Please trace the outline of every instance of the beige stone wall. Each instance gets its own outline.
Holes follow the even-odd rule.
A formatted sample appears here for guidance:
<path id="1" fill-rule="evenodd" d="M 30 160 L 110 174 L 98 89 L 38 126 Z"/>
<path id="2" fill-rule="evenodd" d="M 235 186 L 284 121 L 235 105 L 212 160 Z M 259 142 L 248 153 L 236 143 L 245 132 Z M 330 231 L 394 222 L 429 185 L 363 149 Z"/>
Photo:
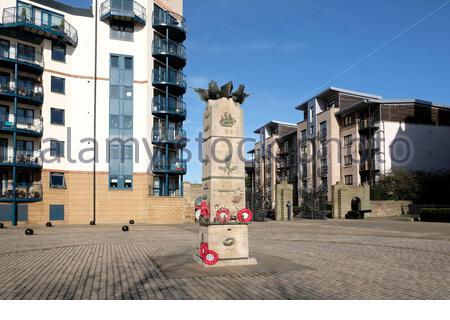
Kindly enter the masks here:
<path id="1" fill-rule="evenodd" d="M 406 212 L 403 212 L 403 208 L 405 208 L 412 203 L 409 201 L 371 201 L 372 213 L 368 215 L 370 216 L 368 217 L 391 217 L 400 216 Z"/>
<path id="2" fill-rule="evenodd" d="M 345 219 L 345 215 L 351 210 L 351 202 L 353 198 L 359 198 L 361 201 L 361 210 L 371 210 L 370 191 L 370 186 L 361 186 L 357 187 L 353 186 L 347 186 L 342 183 L 338 183 L 332 187 L 332 215 L 333 219 Z"/>
<path id="3" fill-rule="evenodd" d="M 291 205 L 291 209 L 292 211 L 293 197 L 293 186 L 285 181 L 276 186 L 276 215 L 275 217 L 276 221 L 288 221 L 288 213 L 287 202 L 289 201 Z"/>
<path id="4" fill-rule="evenodd" d="M 149 197 L 149 187 L 152 183 L 153 176 L 149 174 L 134 174 L 134 183 L 133 190 L 125 191 L 108 190 L 108 173 L 97 173 L 96 192 L 97 192 L 96 215 L 97 224 L 106 224 L 127 223 L 131 218 L 138 223 L 163 224 L 172 224 L 189 223 L 193 221 L 194 211 L 194 205 L 188 198 L 180 197 Z M 64 205 L 65 221 L 55 221 L 54 224 L 88 224 L 92 220 L 93 204 L 92 173 L 84 172 L 65 172 L 65 178 L 68 189 L 49 189 L 49 171 L 44 170 L 42 174 L 43 194 L 43 202 L 28 204 L 28 224 L 43 224 L 49 220 L 49 205 Z"/>

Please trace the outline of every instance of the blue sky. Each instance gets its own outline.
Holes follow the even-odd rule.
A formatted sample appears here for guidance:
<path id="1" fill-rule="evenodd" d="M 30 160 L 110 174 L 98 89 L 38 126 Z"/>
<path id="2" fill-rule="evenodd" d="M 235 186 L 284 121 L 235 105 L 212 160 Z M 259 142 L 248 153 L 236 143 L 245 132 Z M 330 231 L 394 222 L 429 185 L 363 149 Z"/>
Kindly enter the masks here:
<path id="1" fill-rule="evenodd" d="M 301 114 L 295 110 L 295 106 L 317 92 L 330 86 L 334 86 L 381 95 L 385 98 L 418 98 L 450 105 L 450 0 L 380 0 L 376 1 L 350 0 L 335 1 L 331 0 L 185 0 L 185 12 L 189 32 L 186 44 L 189 60 L 185 70 L 190 87 L 206 87 L 209 80 L 216 80 L 221 84 L 231 80 L 236 84 L 245 83 L 252 96 L 244 105 L 246 119 L 245 124 L 247 137 L 255 137 L 252 133 L 254 129 L 271 120 L 276 120 L 296 123 L 302 120 Z M 203 104 L 191 90 L 184 96 L 190 112 L 185 127 L 192 140 L 201 131 Z M 201 164 L 195 159 L 190 162 L 186 181 L 201 182 Z M 64 0 L 63 2 L 80 6 L 89 6 L 90 0 Z M 190 143 L 189 148 L 197 155 L 197 143 Z"/>

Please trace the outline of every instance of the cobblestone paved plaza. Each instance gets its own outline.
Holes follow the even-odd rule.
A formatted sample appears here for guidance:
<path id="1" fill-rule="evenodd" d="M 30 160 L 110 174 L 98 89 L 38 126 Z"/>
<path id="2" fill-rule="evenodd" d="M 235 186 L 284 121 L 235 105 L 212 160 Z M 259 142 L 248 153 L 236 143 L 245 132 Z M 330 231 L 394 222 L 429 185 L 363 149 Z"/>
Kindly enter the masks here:
<path id="1" fill-rule="evenodd" d="M 162 258 L 191 257 L 196 248 L 198 225 L 154 226 L 133 225 L 128 233 L 122 232 L 120 226 L 99 226 L 35 228 L 35 236 L 25 236 L 23 228 L 0 229 L 0 299 L 201 299 L 205 298 L 224 299 L 450 299 L 450 224 L 439 224 L 392 221 L 307 221 L 301 220 L 291 224 L 270 222 L 250 224 L 250 242 L 252 255 L 258 258 L 271 256 L 276 261 L 289 261 L 292 268 L 266 271 L 247 269 L 239 269 L 235 272 L 222 271 L 213 273 L 206 271 L 202 276 L 187 273 L 183 276 L 183 265 L 177 275 L 165 273 L 159 262 Z"/>

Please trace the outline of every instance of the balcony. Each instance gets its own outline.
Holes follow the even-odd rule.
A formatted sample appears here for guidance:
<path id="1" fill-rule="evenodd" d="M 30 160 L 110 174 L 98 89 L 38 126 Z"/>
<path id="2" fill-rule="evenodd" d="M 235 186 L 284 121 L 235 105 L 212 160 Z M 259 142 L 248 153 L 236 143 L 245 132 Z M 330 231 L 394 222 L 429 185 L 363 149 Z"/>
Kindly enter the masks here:
<path id="1" fill-rule="evenodd" d="M 358 129 L 361 134 L 372 133 L 372 134 L 379 130 L 379 122 L 377 122 L 372 118 L 368 119 L 367 117 L 366 119 L 362 119 L 359 121 L 359 125 Z"/>
<path id="2" fill-rule="evenodd" d="M 166 87 L 168 87 L 169 94 L 172 94 L 178 96 L 184 94 L 186 91 L 187 84 L 185 75 L 180 71 L 175 70 L 173 69 L 159 68 L 153 70 L 153 80 L 152 82 L 155 87 L 161 90 L 165 91 Z"/>
<path id="3" fill-rule="evenodd" d="M 360 172 L 362 173 L 375 172 L 379 172 L 380 170 L 380 165 L 374 161 L 362 161 L 360 165 Z"/>
<path id="4" fill-rule="evenodd" d="M 60 41 L 76 48 L 78 40 L 77 30 L 65 20 L 63 16 L 36 8 L 32 6 L 23 4 L 19 4 L 18 7 L 5 8 L 3 11 L 2 22 L 0 28 L 10 32 L 14 35 L 16 30 L 27 33 L 31 33 L 36 37 L 40 38 L 40 43 L 43 38 Z"/>
<path id="5" fill-rule="evenodd" d="M 0 61 L 2 66 L 5 66 L 10 69 L 13 69 L 15 64 L 18 63 L 18 70 L 20 71 L 38 74 L 39 75 L 43 73 L 44 67 L 44 60 L 42 52 L 37 52 L 34 50 L 30 50 L 20 45 L 11 45 L 8 47 L 0 47 Z"/>
<path id="6" fill-rule="evenodd" d="M 100 20 L 119 21 L 131 22 L 142 26 L 146 26 L 146 9 L 141 5 L 135 1 L 119 0 L 107 0 L 101 4 L 100 9 Z"/>
<path id="7" fill-rule="evenodd" d="M 166 34 L 166 30 L 169 29 L 169 37 L 174 40 L 178 42 L 182 42 L 186 39 L 186 35 L 187 31 L 185 19 L 179 15 L 175 13 L 162 10 L 158 8 L 153 14 L 153 28 L 162 34 Z"/>
<path id="8" fill-rule="evenodd" d="M 154 161 L 153 166 L 153 173 L 160 174 L 165 174 L 165 173 L 177 175 L 185 175 L 187 172 L 187 164 L 185 160 L 169 160 L 167 164 L 167 166 L 164 158 L 159 158 Z"/>
<path id="9" fill-rule="evenodd" d="M 29 202 L 35 202 L 42 201 L 42 184 L 38 183 L 24 184 L 16 184 L 15 188 L 15 192 L 13 192 L 13 185 L 11 181 L 6 184 L 4 184 L 2 189 L 0 193 L 0 202 L 12 202 L 13 200 L 24 203 Z"/>
<path id="10" fill-rule="evenodd" d="M 14 156 L 13 158 L 14 150 L 12 147 L 7 147 L 9 148 L 0 149 L 0 166 L 3 167 L 15 166 L 25 168 L 42 168 L 42 156 L 40 151 L 28 151 L 16 150 L 16 161 L 14 164 Z"/>
<path id="11" fill-rule="evenodd" d="M 170 97 L 167 99 L 161 96 L 154 96 L 152 103 L 152 115 L 159 117 L 164 117 L 167 115 L 169 118 L 169 120 L 180 121 L 185 121 L 187 114 L 186 108 L 186 104 L 180 98 L 176 98 Z"/>
<path id="12" fill-rule="evenodd" d="M 0 97 L 6 100 L 13 101 L 16 96 L 19 102 L 27 104 L 36 105 L 41 105 L 43 102 L 43 88 L 41 83 L 36 81 L 24 80 L 18 80 L 16 89 L 16 81 L 12 78 L 4 77 L 0 77 Z"/>
<path id="13" fill-rule="evenodd" d="M 37 118 L 28 117 L 20 116 L 17 117 L 17 125 L 15 129 L 15 119 L 14 114 L 0 114 L 0 132 L 5 133 L 11 133 L 15 131 L 20 135 L 34 137 L 38 137 L 42 136 L 43 130 L 43 123 L 41 119 Z"/>
<path id="14" fill-rule="evenodd" d="M 187 57 L 186 48 L 181 44 L 179 44 L 171 40 L 161 39 L 155 39 L 153 42 L 153 48 L 152 53 L 154 58 L 161 60 L 165 62 L 166 56 L 169 61 L 169 65 L 177 69 L 181 69 L 186 66 Z"/>
<path id="15" fill-rule="evenodd" d="M 321 166 L 323 167 L 319 168 L 318 173 L 319 176 L 327 176 L 328 174 L 328 167 L 326 166 Z"/>
<path id="16" fill-rule="evenodd" d="M 178 129 L 179 130 L 167 129 L 153 128 L 152 143 L 158 145 L 167 144 L 171 144 L 180 146 L 182 148 L 186 146 L 187 142 L 187 138 L 186 133 L 184 130 Z"/>

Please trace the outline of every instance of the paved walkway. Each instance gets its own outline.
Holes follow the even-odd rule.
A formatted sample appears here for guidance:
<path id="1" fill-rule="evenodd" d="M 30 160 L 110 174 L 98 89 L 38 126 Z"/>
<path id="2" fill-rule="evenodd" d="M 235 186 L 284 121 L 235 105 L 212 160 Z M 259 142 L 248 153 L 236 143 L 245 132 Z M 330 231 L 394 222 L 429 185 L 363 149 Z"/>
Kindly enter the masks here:
<path id="1" fill-rule="evenodd" d="M 250 229 L 251 255 L 264 254 L 287 260 L 300 266 L 292 271 L 253 272 L 240 274 L 230 273 L 209 276 L 171 277 L 164 274 L 157 262 L 160 257 L 191 255 L 197 244 L 197 225 L 169 226 L 131 226 L 130 232 L 125 233 L 117 226 L 35 228 L 36 236 L 24 236 L 24 229 L 0 229 L 0 299 L 262 299 L 450 299 L 450 224 L 415 223 L 392 221 L 302 221 L 290 224 L 270 222 L 251 224 Z"/>

